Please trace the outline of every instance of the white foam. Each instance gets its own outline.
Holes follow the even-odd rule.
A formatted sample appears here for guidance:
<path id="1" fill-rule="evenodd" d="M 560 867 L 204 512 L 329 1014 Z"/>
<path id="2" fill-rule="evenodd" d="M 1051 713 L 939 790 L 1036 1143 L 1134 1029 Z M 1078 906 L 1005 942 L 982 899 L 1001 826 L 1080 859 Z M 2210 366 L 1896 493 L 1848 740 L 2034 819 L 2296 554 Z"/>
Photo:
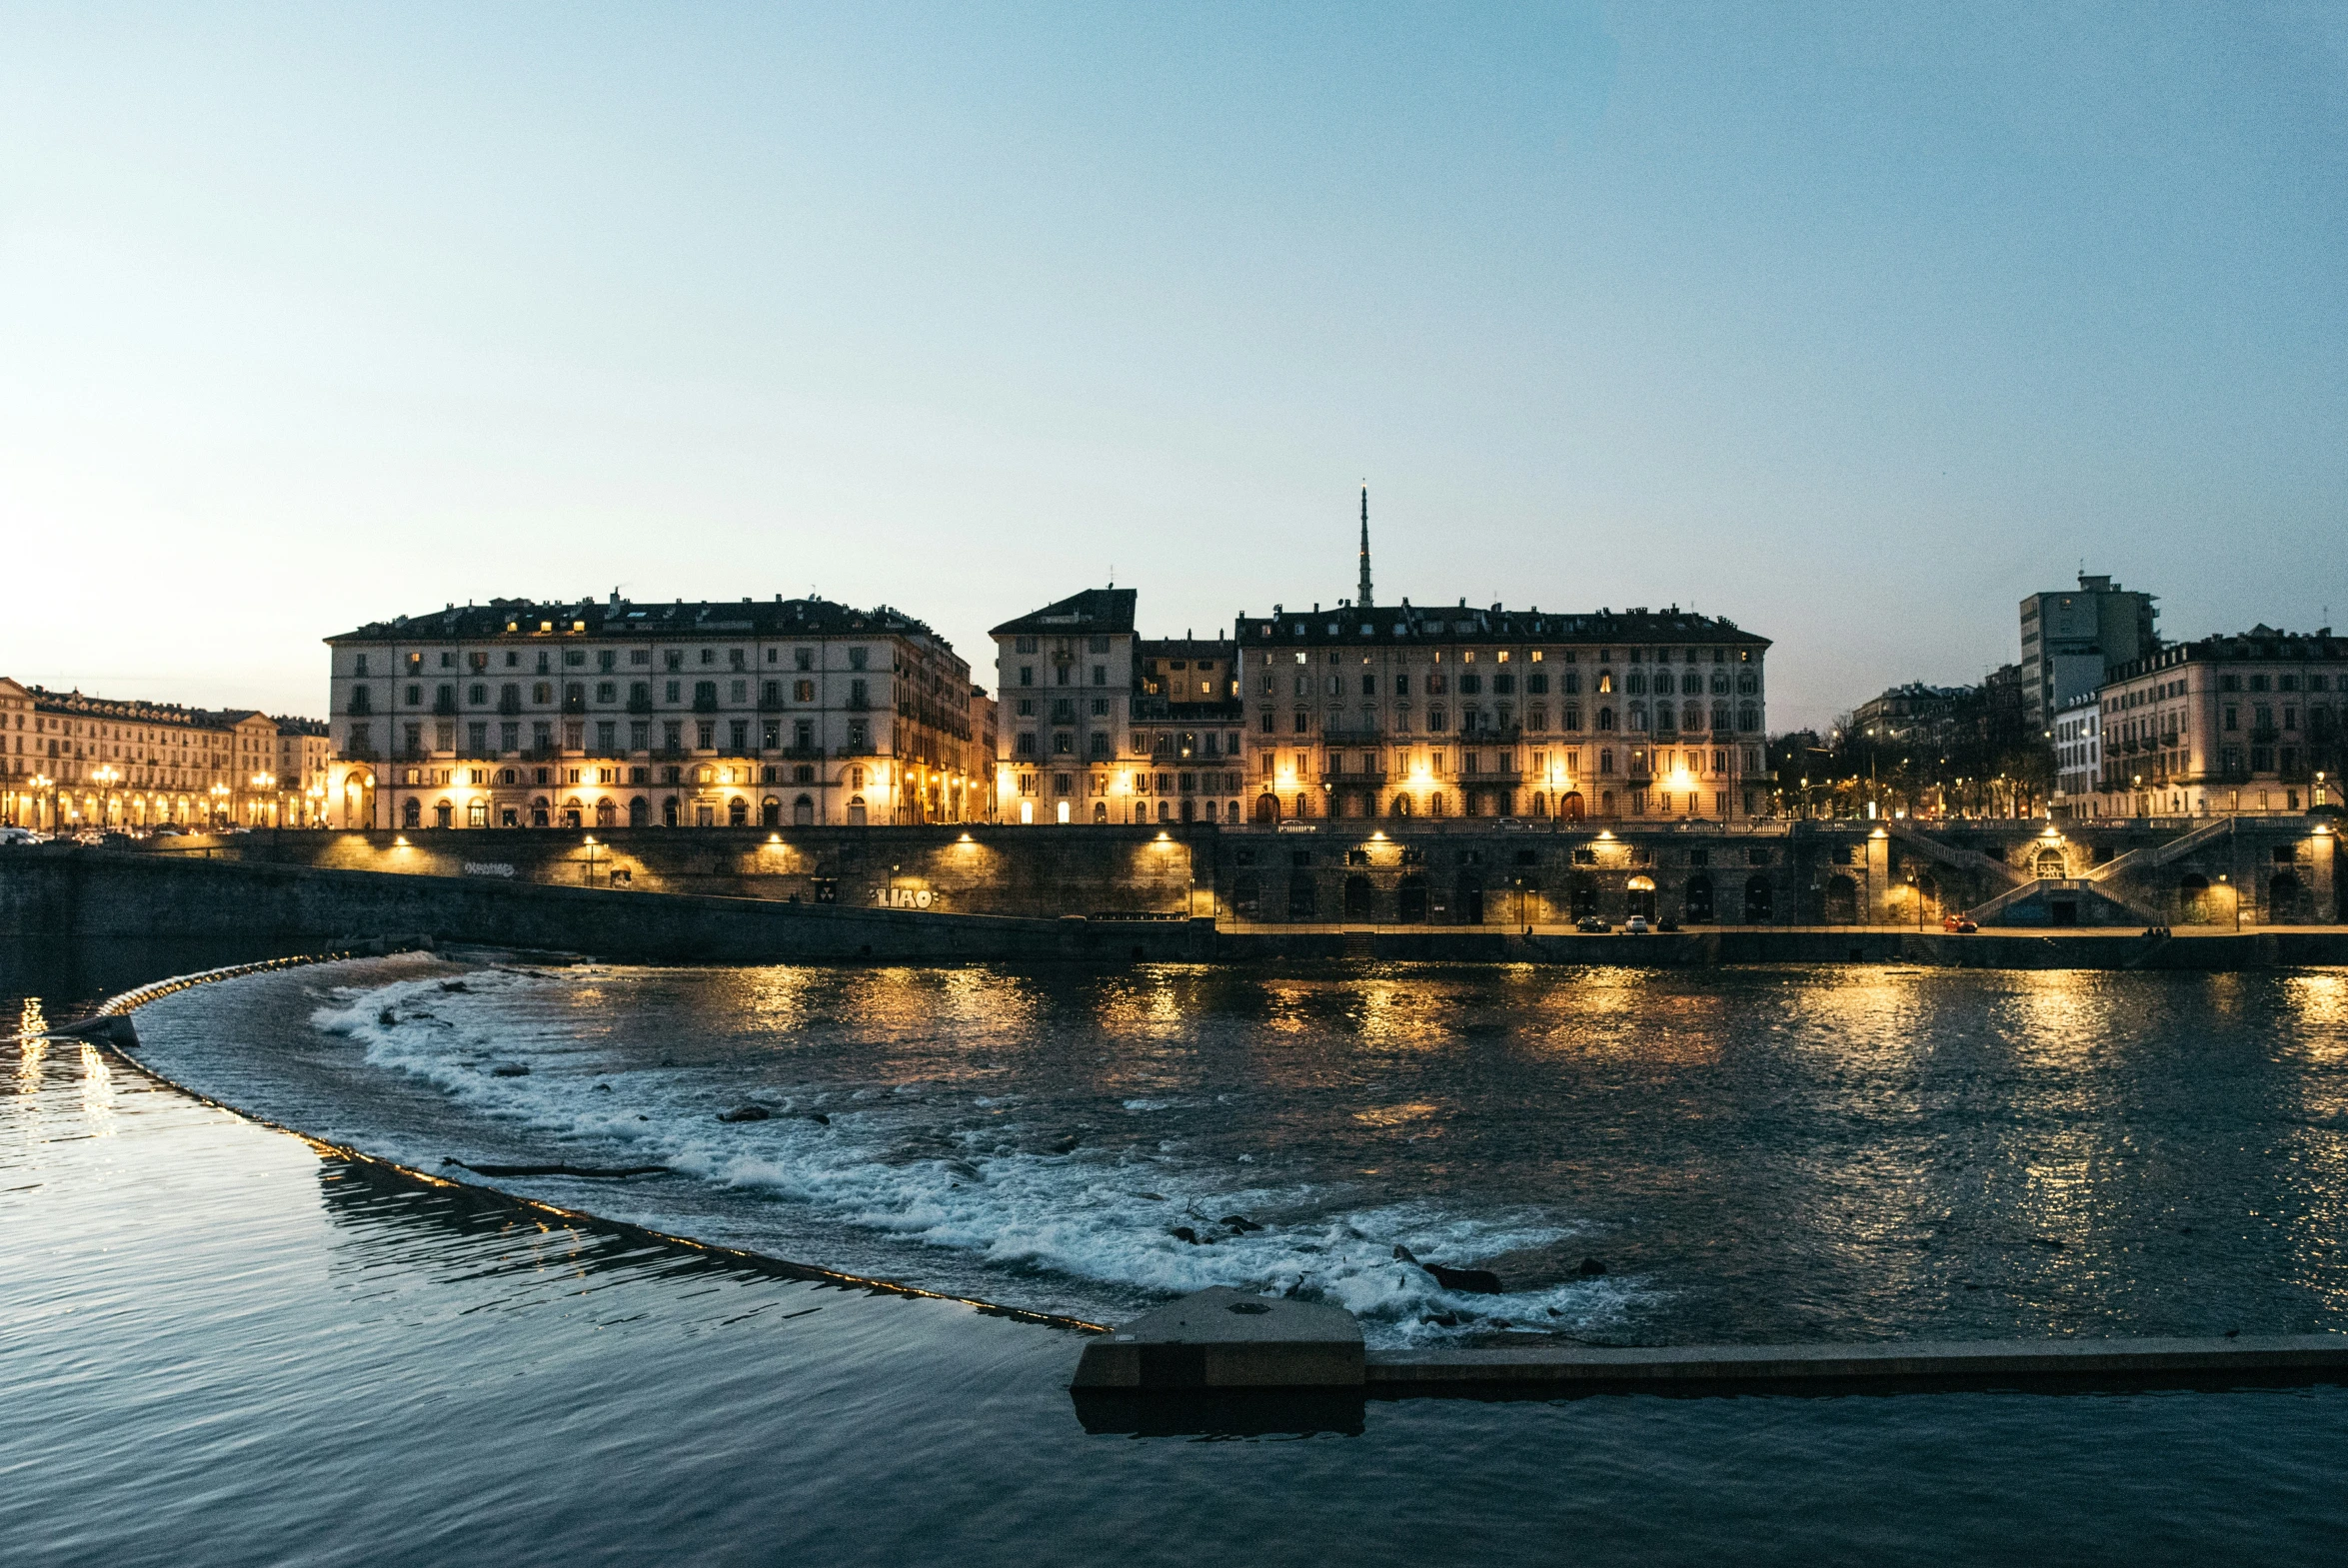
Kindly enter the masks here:
<path id="1" fill-rule="evenodd" d="M 1345 1209 L 1342 1190 L 1248 1173 L 1231 1184 L 1231 1163 L 1186 1157 L 1176 1139 L 1148 1150 L 1032 1151 L 1060 1129 L 1018 1126 L 1005 1113 L 1019 1095 L 978 1096 L 964 1103 L 991 1112 L 981 1126 L 917 1128 L 910 1119 L 954 1114 L 948 1099 L 923 1093 L 924 1085 L 801 1085 L 760 1095 L 770 1105 L 829 1104 L 829 1126 L 802 1115 L 723 1125 L 714 1114 L 745 1097 L 709 1068 L 617 1065 L 555 1004 L 592 969 L 547 976 L 495 970 L 468 974 L 462 991 L 428 978 L 342 992 L 313 1021 L 361 1046 L 370 1065 L 422 1078 L 469 1112 L 672 1168 L 751 1199 L 802 1204 L 827 1222 L 969 1256 L 1017 1273 L 1040 1271 L 1131 1289 L 1175 1293 L 1216 1285 L 1271 1289 L 1336 1302 L 1362 1318 L 1374 1341 L 1405 1344 L 1490 1328 L 1494 1319 L 1538 1327 L 1586 1327 L 1618 1317 L 1639 1290 L 1613 1276 L 1492 1295 L 1444 1291 L 1425 1270 L 1394 1258 L 1397 1241 L 1418 1256 L 1461 1263 L 1562 1240 L 1574 1227 L 1533 1209 L 1466 1215 L 1423 1203 Z M 905 1158 L 908 1132 L 920 1132 L 924 1151 L 943 1142 L 956 1152 Z M 1137 1097 L 1122 1103 L 1137 1116 L 1177 1103 Z M 1234 1213 L 1263 1227 L 1246 1231 L 1220 1222 Z M 496 1076 L 497 1065 L 527 1065 L 528 1075 Z M 1009 1280 L 1000 1298 L 1020 1298 Z"/>

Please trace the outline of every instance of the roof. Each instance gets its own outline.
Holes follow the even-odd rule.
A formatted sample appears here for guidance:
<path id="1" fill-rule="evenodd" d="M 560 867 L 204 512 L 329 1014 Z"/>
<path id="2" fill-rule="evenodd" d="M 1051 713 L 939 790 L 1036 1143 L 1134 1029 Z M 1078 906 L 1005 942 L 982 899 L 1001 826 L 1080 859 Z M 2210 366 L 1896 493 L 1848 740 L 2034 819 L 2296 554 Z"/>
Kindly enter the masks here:
<path id="1" fill-rule="evenodd" d="M 2165 646 L 2141 658 L 2113 668 L 2104 684 L 2108 687 L 2159 669 L 2195 662 L 2264 660 L 2273 661 L 2348 660 L 2348 639 L 2336 638 L 2329 626 L 2308 634 L 2289 633 L 2261 624 L 2244 633 L 2226 634 Z"/>
<path id="2" fill-rule="evenodd" d="M 991 637 L 1019 635 L 1082 635 L 1132 633 L 1135 625 L 1137 590 L 1109 588 L 1087 590 L 991 629 Z"/>
<path id="3" fill-rule="evenodd" d="M 442 612 L 392 618 L 324 639 L 330 645 L 425 641 L 493 641 L 554 636 L 609 640 L 718 637 L 732 635 L 773 638 L 892 634 L 925 638 L 950 649 L 925 622 L 884 605 L 868 611 L 818 598 L 786 600 L 778 596 L 772 601 L 678 601 L 668 604 L 642 604 L 625 600 L 546 602 L 524 599 L 492 599 L 486 605 L 448 606 Z"/>
<path id="4" fill-rule="evenodd" d="M 1227 637 L 1219 636 L 1213 639 L 1179 638 L 1137 640 L 1135 652 L 1138 659 L 1190 659 L 1229 660 L 1237 653 L 1236 645 Z"/>
<path id="5" fill-rule="evenodd" d="M 1544 613 L 1535 608 L 1413 607 L 1406 598 L 1398 607 L 1355 607 L 1345 604 L 1329 610 L 1287 611 L 1276 605 L 1270 615 L 1241 615 L 1235 624 L 1240 643 L 1289 645 L 1495 642 L 1624 645 L 1724 644 L 1754 648 L 1770 647 L 1769 639 L 1741 630 L 1725 618 L 1707 617 L 1679 609 Z"/>
<path id="6" fill-rule="evenodd" d="M 35 685 L 22 688 L 31 696 L 37 708 L 101 720 L 144 725 L 174 725 L 208 729 L 228 729 L 266 716 L 255 710 L 216 711 L 130 699 L 107 699 L 74 692 L 57 693 Z M 318 721 L 274 719 L 272 723 L 318 724 L 322 734 L 325 727 Z"/>

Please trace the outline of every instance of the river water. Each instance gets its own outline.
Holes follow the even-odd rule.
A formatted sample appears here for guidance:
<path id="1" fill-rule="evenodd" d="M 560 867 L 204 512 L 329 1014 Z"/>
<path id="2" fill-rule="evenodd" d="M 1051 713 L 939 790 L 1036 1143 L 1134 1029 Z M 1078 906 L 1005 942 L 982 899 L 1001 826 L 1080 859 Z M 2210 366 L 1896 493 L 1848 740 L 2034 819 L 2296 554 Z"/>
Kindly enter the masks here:
<path id="1" fill-rule="evenodd" d="M 184 991 L 140 1012 L 144 1059 L 208 1095 L 403 1162 L 662 1164 L 652 1177 L 500 1181 L 545 1199 L 833 1268 L 1099 1321 L 1205 1282 L 1248 1282 L 1345 1301 L 1389 1344 L 1554 1333 L 1618 1342 L 2348 1329 L 2348 975 L 1987 974 L 1869 968 L 1692 973 L 1431 968 L 1088 971 L 553 968 L 487 960 L 378 960 L 283 971 Z M 1209 1553 L 1376 1562 L 1600 1550 L 1653 1560 L 2166 1560 L 2217 1555 L 2327 1561 L 2342 1522 L 2348 1395 L 2330 1388 L 2141 1394 L 1385 1402 L 1227 1442 L 1090 1434 L 1064 1391 L 1078 1337 L 943 1302 L 845 1289 L 385 1175 L 192 1100 L 77 1044 L 0 1045 L 1 1540 L 24 1562 L 788 1560 L 1187 1561 Z M 0 984 L 54 1015 L 185 954 L 1 955 Z M 1397 1242 L 1421 1259 L 1494 1268 L 1504 1295 L 1457 1295 L 1392 1255 Z"/>

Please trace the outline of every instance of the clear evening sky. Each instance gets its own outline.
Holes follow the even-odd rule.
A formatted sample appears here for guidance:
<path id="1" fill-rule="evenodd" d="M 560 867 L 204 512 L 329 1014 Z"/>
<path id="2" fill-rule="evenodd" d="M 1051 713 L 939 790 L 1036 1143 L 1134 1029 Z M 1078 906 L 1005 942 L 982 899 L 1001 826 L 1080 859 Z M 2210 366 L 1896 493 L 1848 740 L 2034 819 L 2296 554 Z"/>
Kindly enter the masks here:
<path id="1" fill-rule="evenodd" d="M 1140 590 L 1145 631 L 1226 628 L 1235 612 L 1351 596 L 1357 482 L 1370 481 L 1378 598 L 1569 608 L 1693 605 L 1775 638 L 1774 724 L 1818 721 L 1897 680 L 1965 681 L 2015 657 L 2016 600 L 2087 569 L 2160 594 L 2165 634 L 2348 621 L 2348 11 L 2339 6 L 877 6 L 708 5 L 0 6 L 0 674 L 109 694 L 321 713 L 326 633 L 490 596 L 826 597 L 898 605 L 935 623 L 991 682 L 987 626 L 1110 577 Z"/>

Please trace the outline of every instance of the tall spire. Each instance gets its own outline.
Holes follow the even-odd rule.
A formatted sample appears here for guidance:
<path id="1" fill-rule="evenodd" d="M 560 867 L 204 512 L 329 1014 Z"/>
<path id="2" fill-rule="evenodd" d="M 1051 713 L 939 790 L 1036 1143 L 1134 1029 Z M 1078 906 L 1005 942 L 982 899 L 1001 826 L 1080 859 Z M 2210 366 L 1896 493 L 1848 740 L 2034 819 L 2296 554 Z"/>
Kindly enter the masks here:
<path id="1" fill-rule="evenodd" d="M 1374 603 L 1372 591 L 1368 525 L 1367 487 L 1364 479 L 1361 490 L 1360 533 L 1358 560 L 1359 567 L 1358 604 L 1364 609 L 1372 607 Z"/>

